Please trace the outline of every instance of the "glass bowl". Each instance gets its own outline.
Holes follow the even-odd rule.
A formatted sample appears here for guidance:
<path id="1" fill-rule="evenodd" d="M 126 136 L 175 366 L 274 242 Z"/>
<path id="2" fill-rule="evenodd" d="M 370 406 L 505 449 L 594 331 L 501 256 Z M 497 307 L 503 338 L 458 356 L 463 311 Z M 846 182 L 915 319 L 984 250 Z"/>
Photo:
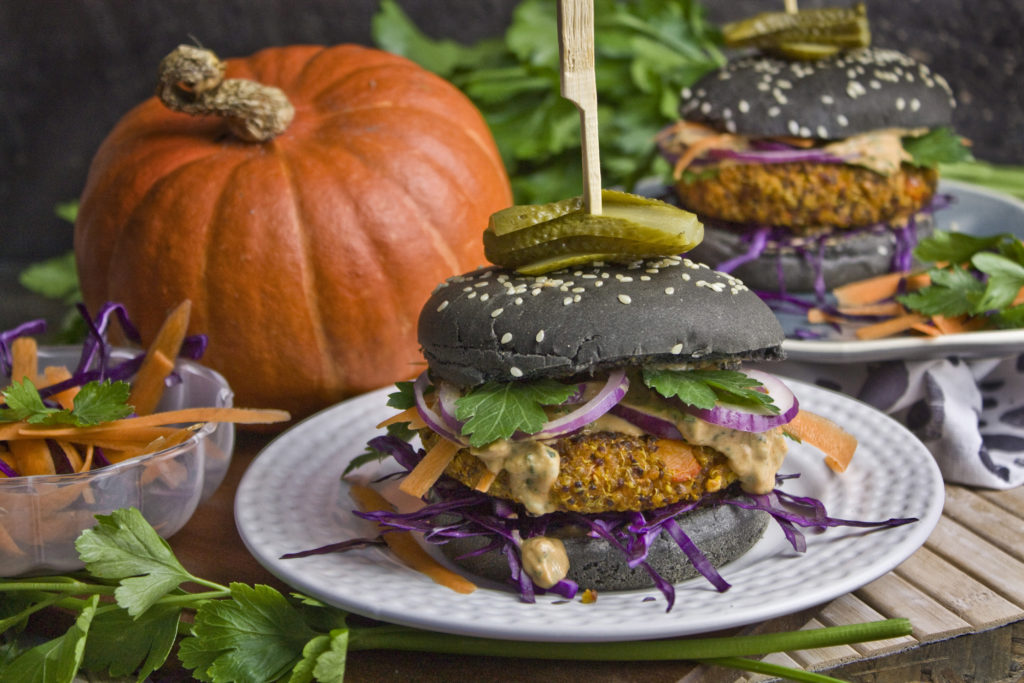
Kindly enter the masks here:
<path id="1" fill-rule="evenodd" d="M 236 433 L 232 423 L 207 423 L 187 440 L 172 447 L 84 473 L 0 478 L 0 576 L 7 577 L 65 572 L 83 567 L 73 543 L 82 531 L 95 525 L 95 514 L 108 514 L 119 508 L 136 507 L 164 539 L 172 535 L 189 520 L 199 503 L 213 494 L 223 480 L 229 466 Z M 165 389 L 158 411 L 209 406 L 231 407 L 234 395 L 222 375 L 195 362 L 179 358 L 175 363 L 180 382 Z M 39 366 L 60 365 L 75 368 L 81 353 L 81 347 L 40 347 Z M 138 353 L 116 348 L 111 355 L 119 360 Z M 8 377 L 0 385 L 8 384 Z"/>

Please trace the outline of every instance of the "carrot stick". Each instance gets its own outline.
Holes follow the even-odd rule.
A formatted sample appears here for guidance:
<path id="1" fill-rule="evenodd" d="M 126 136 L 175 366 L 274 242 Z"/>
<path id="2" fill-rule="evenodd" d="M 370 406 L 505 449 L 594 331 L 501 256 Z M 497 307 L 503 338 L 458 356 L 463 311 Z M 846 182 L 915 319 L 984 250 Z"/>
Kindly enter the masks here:
<path id="1" fill-rule="evenodd" d="M 80 472 L 86 472 L 90 470 L 92 466 L 93 459 L 95 448 L 91 445 L 86 445 L 86 454 L 83 460 Z"/>
<path id="2" fill-rule="evenodd" d="M 48 429 L 45 433 L 49 436 L 61 437 L 72 436 L 94 430 L 128 430 L 166 425 L 206 422 L 230 422 L 242 424 L 260 424 L 287 421 L 291 417 L 287 411 L 272 409 L 256 409 L 229 407 L 211 407 L 185 408 L 159 412 L 144 416 L 125 418 L 90 427 L 65 427 Z M 24 423 L 20 423 L 21 429 L 37 429 L 33 427 L 25 427 Z"/>
<path id="3" fill-rule="evenodd" d="M 474 489 L 480 492 L 486 493 L 490 488 L 497 477 L 497 473 L 489 469 L 485 469 L 475 484 Z"/>
<path id="4" fill-rule="evenodd" d="M 912 325 L 911 329 L 926 335 L 935 337 L 940 336 L 943 334 L 938 328 L 926 321 L 924 322 Z"/>
<path id="5" fill-rule="evenodd" d="M 187 330 L 191 309 L 191 301 L 186 299 L 168 315 L 150 346 L 133 382 L 129 402 L 135 409 L 137 415 L 148 415 L 154 411 L 163 393 L 165 379 L 174 368 L 174 360 L 179 352 Z"/>
<path id="6" fill-rule="evenodd" d="M 390 530 L 382 533 L 382 537 L 394 554 L 409 567 L 424 574 L 436 583 L 459 593 L 467 594 L 475 591 L 476 585 L 440 564 L 420 546 L 410 532 Z M 388 509 L 393 509 L 386 499 L 373 489 L 359 484 L 350 484 L 350 494 L 358 507 L 365 512 Z"/>
<path id="7" fill-rule="evenodd" d="M 454 442 L 442 438 L 432 447 L 424 457 L 406 477 L 399 486 L 400 490 L 417 498 L 422 498 L 441 475 L 461 446 Z"/>
<path id="8" fill-rule="evenodd" d="M 7 444 L 13 456 L 15 464 L 14 468 L 21 476 L 46 475 L 51 475 L 56 473 L 53 461 L 47 443 L 41 439 L 28 439 L 17 441 L 11 441 Z"/>
<path id="9" fill-rule="evenodd" d="M 909 313 L 900 316 L 859 328 L 855 333 L 857 338 L 863 340 L 877 339 L 887 337 L 911 329 L 914 325 L 922 323 L 928 319 L 924 316 L 916 313 Z"/>
<path id="10" fill-rule="evenodd" d="M 410 429 L 419 429 L 426 427 L 426 423 L 422 420 L 416 407 L 413 406 L 388 418 L 376 425 L 376 429 L 380 429 L 392 424 L 401 423 L 409 423 Z"/>
<path id="11" fill-rule="evenodd" d="M 878 316 L 898 316 L 907 312 L 898 301 L 881 301 L 873 303 L 863 304 L 852 306 L 842 306 L 838 308 L 840 313 L 847 316 L 869 315 Z"/>
<path id="12" fill-rule="evenodd" d="M 882 301 L 893 297 L 899 294 L 901 282 L 907 291 L 914 291 L 930 284 L 930 277 L 927 272 L 913 273 L 906 273 L 894 272 L 871 277 L 842 285 L 833 289 L 833 294 L 836 298 L 839 307 L 855 306 Z"/>
<path id="13" fill-rule="evenodd" d="M 815 324 L 819 324 L 833 322 L 841 323 L 846 321 L 842 317 L 833 315 L 817 308 L 809 308 L 806 315 L 808 323 Z"/>
<path id="14" fill-rule="evenodd" d="M 43 386 L 51 386 L 72 378 L 72 373 L 66 367 L 60 366 L 48 366 L 44 369 L 43 376 L 44 382 Z M 71 387 L 51 396 L 61 407 L 69 410 L 73 408 L 74 399 L 80 388 L 78 387 Z"/>
<path id="15" fill-rule="evenodd" d="M 835 472 L 842 473 L 847 469 L 857 447 L 857 439 L 829 419 L 805 410 L 800 410 L 794 419 L 783 426 L 783 430 L 824 452 L 826 464 Z"/>
<path id="16" fill-rule="evenodd" d="M 134 442 L 145 443 L 172 434 L 178 430 L 171 427 L 143 427 L 132 429 L 126 429 L 119 427 L 98 426 L 92 427 L 64 427 L 24 426 L 15 437 L 9 441 L 16 444 L 19 439 L 61 439 L 78 443 L 94 443 L 101 439 L 107 443 Z"/>
<path id="17" fill-rule="evenodd" d="M 28 337 L 17 337 L 11 344 L 12 367 L 11 376 L 11 382 L 22 382 L 26 379 L 30 380 L 34 385 L 38 385 L 38 346 L 34 338 Z"/>

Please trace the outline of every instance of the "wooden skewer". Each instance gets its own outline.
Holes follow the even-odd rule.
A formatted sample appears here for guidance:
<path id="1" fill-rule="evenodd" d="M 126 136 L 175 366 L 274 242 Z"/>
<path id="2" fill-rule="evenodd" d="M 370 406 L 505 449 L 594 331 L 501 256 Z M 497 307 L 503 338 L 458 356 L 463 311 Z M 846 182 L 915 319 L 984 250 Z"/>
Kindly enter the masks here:
<path id="1" fill-rule="evenodd" d="M 595 79 L 594 28 L 593 0 L 559 0 L 558 28 L 561 63 L 561 93 L 563 97 L 574 103 L 580 111 L 583 172 L 583 198 L 586 211 L 592 214 L 600 214 L 602 209 L 596 85 Z"/>
<path id="2" fill-rule="evenodd" d="M 784 0 L 785 8 L 786 13 L 798 13 L 798 7 L 797 0 Z"/>

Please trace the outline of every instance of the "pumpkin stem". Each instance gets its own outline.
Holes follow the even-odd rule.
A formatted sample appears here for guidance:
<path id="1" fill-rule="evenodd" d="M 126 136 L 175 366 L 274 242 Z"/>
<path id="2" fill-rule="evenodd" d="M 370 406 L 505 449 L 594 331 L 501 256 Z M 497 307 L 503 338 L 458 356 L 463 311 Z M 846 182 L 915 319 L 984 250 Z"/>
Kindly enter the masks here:
<path id="1" fill-rule="evenodd" d="M 225 65 L 212 51 L 182 44 L 165 57 L 160 64 L 156 95 L 171 110 L 194 115 L 216 115 L 224 118 L 233 134 L 245 141 L 262 142 L 270 140 L 286 130 L 294 116 L 294 108 L 283 91 L 278 88 L 243 79 L 224 79 Z"/>

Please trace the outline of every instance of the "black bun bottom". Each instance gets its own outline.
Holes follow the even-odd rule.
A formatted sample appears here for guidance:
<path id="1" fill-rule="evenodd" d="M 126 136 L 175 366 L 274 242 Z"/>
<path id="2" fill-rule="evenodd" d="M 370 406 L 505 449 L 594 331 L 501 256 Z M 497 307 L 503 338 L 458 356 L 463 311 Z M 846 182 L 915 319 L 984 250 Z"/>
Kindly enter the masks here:
<path id="1" fill-rule="evenodd" d="M 813 292 L 818 275 L 817 264 L 821 264 L 823 281 L 826 291 L 847 283 L 894 271 L 894 258 L 899 250 L 912 250 L 914 245 L 934 231 L 935 221 L 930 211 L 916 214 L 903 237 L 896 229 L 882 225 L 833 232 L 802 239 L 791 236 L 783 240 L 769 239 L 759 257 L 730 269 L 731 274 L 739 278 L 751 289 L 765 291 Z M 691 256 L 717 266 L 744 254 L 750 249 L 752 229 L 705 222 L 705 240 L 691 252 Z"/>
<path id="2" fill-rule="evenodd" d="M 698 509 L 681 515 L 676 518 L 682 529 L 717 568 L 743 556 L 762 536 L 769 520 L 767 513 L 725 505 L 718 505 Z M 574 537 L 563 540 L 569 559 L 570 567 L 567 578 L 577 583 L 583 589 L 610 591 L 652 588 L 655 582 L 643 567 L 629 568 L 622 554 L 605 540 L 586 537 Z M 475 575 L 498 582 L 508 581 L 510 574 L 508 563 L 501 551 L 491 551 L 477 556 L 466 556 L 487 544 L 486 540 L 479 537 L 452 539 L 439 548 L 454 563 Z M 647 560 L 657 573 L 671 583 L 677 583 L 698 576 L 698 572 L 673 539 L 666 533 L 661 533 L 652 545 Z"/>

